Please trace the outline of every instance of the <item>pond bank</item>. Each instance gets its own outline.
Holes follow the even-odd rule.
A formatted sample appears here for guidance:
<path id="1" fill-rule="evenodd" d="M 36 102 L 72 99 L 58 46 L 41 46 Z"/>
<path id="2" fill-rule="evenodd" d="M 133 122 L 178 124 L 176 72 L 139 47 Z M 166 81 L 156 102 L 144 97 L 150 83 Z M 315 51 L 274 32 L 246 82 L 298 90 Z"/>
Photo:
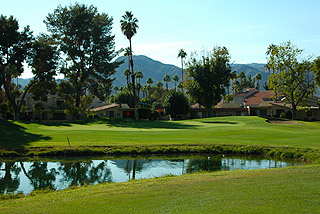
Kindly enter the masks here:
<path id="1" fill-rule="evenodd" d="M 117 155 L 135 155 L 158 154 L 197 154 L 195 153 L 204 154 L 215 154 L 238 155 L 258 155 L 266 157 L 279 158 L 286 158 L 297 159 L 306 161 L 320 163 L 320 150 L 312 148 L 279 147 L 265 146 L 239 145 L 216 145 L 176 145 L 136 146 L 82 146 L 74 147 L 70 146 L 66 147 L 32 147 L 16 149 L 0 149 L 0 157 L 61 157 L 84 156 L 94 156 Z"/>

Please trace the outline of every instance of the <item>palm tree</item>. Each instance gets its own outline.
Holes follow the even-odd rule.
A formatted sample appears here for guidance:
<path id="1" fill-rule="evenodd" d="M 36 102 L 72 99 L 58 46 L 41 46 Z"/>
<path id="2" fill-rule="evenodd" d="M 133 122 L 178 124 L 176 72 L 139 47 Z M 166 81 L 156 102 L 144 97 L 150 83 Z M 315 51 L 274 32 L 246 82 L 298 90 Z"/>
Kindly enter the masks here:
<path id="1" fill-rule="evenodd" d="M 243 88 L 243 81 L 245 78 L 246 77 L 244 72 L 242 71 L 241 70 L 238 74 L 238 78 L 240 79 L 240 83 L 241 91 Z"/>
<path id="2" fill-rule="evenodd" d="M 179 53 L 178 54 L 178 59 L 180 56 L 181 60 L 181 69 L 182 73 L 181 78 L 181 82 L 183 82 L 183 72 L 184 74 L 183 69 L 183 60 L 187 55 L 185 51 L 183 50 L 185 49 L 180 49 Z"/>
<path id="3" fill-rule="evenodd" d="M 259 91 L 260 86 L 259 82 L 262 78 L 260 71 L 259 73 L 257 73 L 256 77 L 255 77 L 258 82 L 257 84 L 257 88 Z"/>
<path id="4" fill-rule="evenodd" d="M 119 90 L 118 86 L 114 86 L 113 90 L 116 92 L 116 95 L 118 90 Z"/>
<path id="5" fill-rule="evenodd" d="M 180 89 L 181 92 L 183 88 L 183 85 L 181 81 L 178 83 L 178 84 L 177 88 Z"/>
<path id="6" fill-rule="evenodd" d="M 163 83 L 160 81 L 159 80 L 156 84 L 157 89 L 158 88 L 162 88 L 163 87 Z"/>
<path id="7" fill-rule="evenodd" d="M 173 75 L 175 76 L 171 79 L 175 82 L 175 90 L 176 92 L 176 87 L 177 83 L 179 80 L 179 79 L 178 75 Z"/>
<path id="8" fill-rule="evenodd" d="M 148 87 L 149 93 L 149 98 L 150 96 L 150 92 L 151 86 L 154 82 L 150 76 L 147 80 Z"/>
<path id="9" fill-rule="evenodd" d="M 163 87 L 163 83 L 160 81 L 159 80 L 156 84 L 157 89 L 158 93 L 158 98 L 160 99 L 162 96 Z"/>
<path id="10" fill-rule="evenodd" d="M 128 48 L 125 48 L 124 53 L 124 57 L 128 57 L 128 68 L 130 72 L 130 58 L 132 54 L 131 49 L 130 51 L 130 47 L 126 47 Z"/>
<path id="11" fill-rule="evenodd" d="M 147 80 L 147 84 L 150 86 L 155 82 L 153 80 L 150 76 Z"/>
<path id="12" fill-rule="evenodd" d="M 171 77 L 167 74 L 163 77 L 163 81 L 166 82 L 166 88 L 168 92 L 168 84 L 171 80 Z"/>
<path id="13" fill-rule="evenodd" d="M 124 13 L 126 14 L 121 17 L 124 19 L 120 20 L 121 26 L 121 30 L 125 36 L 126 36 L 129 41 L 130 55 L 131 76 L 133 89 L 134 101 L 134 106 L 136 106 L 136 100 L 135 102 L 136 97 L 135 86 L 135 74 L 133 68 L 132 48 L 132 44 L 131 40 L 134 35 L 136 34 L 138 28 L 138 21 L 135 17 L 134 19 L 132 12 L 127 11 Z"/>
<path id="14" fill-rule="evenodd" d="M 148 85 L 144 85 L 142 88 L 143 96 L 145 99 L 147 97 L 148 87 Z"/>
<path id="15" fill-rule="evenodd" d="M 234 85 L 234 81 L 237 77 L 236 71 L 232 71 L 234 72 L 231 72 L 230 78 L 232 82 L 232 86 L 233 94 L 235 94 Z"/>
<path id="16" fill-rule="evenodd" d="M 142 72 L 138 70 L 136 72 L 135 70 L 135 75 L 137 84 L 135 85 L 137 85 L 138 99 L 139 101 L 140 99 L 140 92 L 142 85 L 141 87 L 140 80 L 144 77 Z"/>
<path id="17" fill-rule="evenodd" d="M 127 85 L 127 86 L 129 90 L 130 76 L 130 71 L 131 70 L 127 69 L 123 71 L 123 75 L 126 77 Z"/>
<path id="18" fill-rule="evenodd" d="M 131 88 L 130 85 L 131 87 L 130 80 L 130 71 L 131 70 L 127 69 L 123 71 L 123 74 L 126 78 L 127 84 L 127 88 L 129 92 L 130 96 L 129 102 L 130 100 L 130 106 L 132 106 L 132 100 L 130 90 L 131 92 Z"/>
<path id="19" fill-rule="evenodd" d="M 144 77 L 143 73 L 141 71 L 137 70 L 136 72 L 135 70 L 135 75 L 137 82 L 138 80 L 140 85 L 140 80 Z"/>

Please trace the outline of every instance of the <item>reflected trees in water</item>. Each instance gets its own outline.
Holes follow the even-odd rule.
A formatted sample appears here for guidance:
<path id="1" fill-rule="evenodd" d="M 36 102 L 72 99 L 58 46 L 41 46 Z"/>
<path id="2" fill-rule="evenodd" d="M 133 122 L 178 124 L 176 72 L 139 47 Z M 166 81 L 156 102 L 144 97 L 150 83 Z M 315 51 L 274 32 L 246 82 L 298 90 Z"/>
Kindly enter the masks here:
<path id="1" fill-rule="evenodd" d="M 19 166 L 17 166 L 16 162 L 0 162 L 0 171 L 2 172 L 1 175 L 4 171 L 4 176 L 2 177 L 0 177 L 0 193 L 2 193 L 15 192 L 18 188 L 20 184 L 20 181 L 19 174 L 21 170 Z"/>
<path id="2" fill-rule="evenodd" d="M 33 162 L 28 171 L 27 172 L 25 168 L 23 162 L 20 162 L 21 168 L 26 176 L 30 181 L 34 189 L 34 190 L 43 189 L 48 189 L 46 188 L 52 189 L 56 189 L 54 183 L 56 179 L 56 175 L 60 174 L 59 173 L 55 168 L 48 169 L 48 162 Z"/>
<path id="3" fill-rule="evenodd" d="M 107 165 L 107 161 L 103 161 L 101 162 L 96 166 L 95 167 L 93 161 L 84 161 L 82 162 L 60 162 L 59 171 L 62 175 L 63 176 L 62 180 L 69 183 L 69 186 L 78 185 L 91 184 L 107 182 L 112 182 L 112 176 L 111 171 L 108 167 Z"/>

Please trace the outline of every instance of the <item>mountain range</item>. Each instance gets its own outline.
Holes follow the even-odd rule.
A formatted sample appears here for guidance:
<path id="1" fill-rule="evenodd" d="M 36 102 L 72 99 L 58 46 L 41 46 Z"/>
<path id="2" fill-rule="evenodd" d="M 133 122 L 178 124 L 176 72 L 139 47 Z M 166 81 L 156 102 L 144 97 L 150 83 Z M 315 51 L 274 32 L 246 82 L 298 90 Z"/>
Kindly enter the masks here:
<path id="1" fill-rule="evenodd" d="M 141 84 L 145 85 L 148 78 L 151 77 L 155 83 L 162 80 L 165 75 L 169 74 L 171 78 L 175 75 L 178 75 L 179 79 L 181 79 L 181 68 L 174 65 L 166 64 L 160 62 L 152 59 L 146 56 L 140 55 L 133 56 L 134 66 L 134 70 L 140 70 L 143 74 L 144 78 L 141 79 Z M 261 87 L 268 78 L 268 72 L 264 68 L 264 64 L 254 63 L 249 64 L 231 64 L 232 71 L 237 71 L 235 72 L 243 71 L 246 75 L 250 75 L 253 77 L 260 72 L 262 76 L 262 80 L 259 82 Z M 128 68 L 128 61 L 127 57 L 122 57 L 117 58 L 116 61 L 125 61 L 116 69 L 116 73 L 111 77 L 115 79 L 112 85 L 117 87 L 126 86 L 126 78 L 123 74 L 123 71 Z M 30 79 L 19 79 L 19 84 L 23 86 L 23 87 L 27 85 Z M 174 88 L 174 83 L 172 80 L 169 84 L 169 88 Z M 262 87 L 259 88 L 262 89 Z"/>

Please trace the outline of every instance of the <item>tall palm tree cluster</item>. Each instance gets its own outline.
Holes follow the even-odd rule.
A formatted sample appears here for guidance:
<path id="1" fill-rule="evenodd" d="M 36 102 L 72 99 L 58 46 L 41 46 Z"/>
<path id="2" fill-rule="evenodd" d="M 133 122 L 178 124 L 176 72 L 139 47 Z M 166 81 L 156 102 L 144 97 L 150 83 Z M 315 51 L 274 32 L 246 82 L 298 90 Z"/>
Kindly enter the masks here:
<path id="1" fill-rule="evenodd" d="M 145 77 L 141 71 L 135 71 L 135 81 L 136 85 L 135 89 L 137 94 L 137 105 L 141 100 L 144 104 L 145 103 L 161 102 L 164 98 L 165 95 L 169 93 L 170 90 L 178 91 L 182 91 L 182 85 L 180 81 L 179 83 L 179 78 L 177 74 L 172 77 L 168 74 L 165 75 L 162 80 L 155 83 L 153 79 L 150 76 L 147 80 L 145 85 L 141 85 L 141 79 Z M 124 76 L 127 80 L 127 85 L 126 87 L 122 87 L 114 86 L 113 90 L 115 91 L 118 96 L 118 91 L 123 92 L 132 92 L 132 84 L 129 80 L 129 69 L 127 69 L 122 72 Z M 169 83 L 173 81 L 175 84 L 174 88 L 170 89 L 169 87 Z M 140 93 L 142 93 L 142 96 L 140 96 Z M 129 99 L 130 100 L 131 96 Z"/>
<path id="2" fill-rule="evenodd" d="M 255 88 L 260 89 L 260 82 L 259 82 L 262 78 L 261 73 L 256 74 L 253 78 L 250 74 L 247 77 L 246 75 L 243 71 L 239 71 L 238 75 L 235 70 L 234 72 L 231 72 L 230 78 L 232 85 L 231 84 L 233 94 L 234 94 L 241 91 L 246 88 Z M 256 82 L 257 80 L 257 84 Z M 228 90 L 229 92 L 229 89 Z"/>
<path id="3" fill-rule="evenodd" d="M 126 49 L 126 53 L 129 59 L 129 71 L 127 75 L 129 76 L 131 75 L 132 86 L 133 96 L 134 97 L 132 105 L 135 106 L 136 106 L 136 88 L 135 90 L 136 85 L 135 83 L 136 79 L 134 70 L 133 66 L 134 66 L 132 54 L 132 38 L 137 32 L 138 27 L 139 29 L 138 23 L 138 19 L 134 17 L 133 16 L 132 12 L 126 11 L 124 15 L 121 17 L 124 19 L 120 20 L 121 28 L 121 30 L 125 36 L 126 36 L 129 41 L 129 49 Z M 127 82 L 129 82 L 129 78 L 127 78 Z M 130 69 L 131 67 L 131 71 Z"/>
<path id="4" fill-rule="evenodd" d="M 182 67 L 181 82 L 177 85 L 179 81 L 179 77 L 176 75 L 171 78 L 167 73 L 163 78 L 163 80 L 166 84 L 166 93 L 163 90 L 163 84 L 160 80 L 154 87 L 150 86 L 155 82 L 149 77 L 145 86 L 142 86 L 140 81 L 144 77 L 142 71 L 134 71 L 133 55 L 132 44 L 132 38 L 137 32 L 138 27 L 139 29 L 138 23 L 138 19 L 134 17 L 132 12 L 126 11 L 124 15 L 122 16 L 122 20 L 120 20 L 121 31 L 126 37 L 129 41 L 129 46 L 124 51 L 124 56 L 128 58 L 128 68 L 122 72 L 126 79 L 127 85 L 127 89 L 130 93 L 130 105 L 136 107 L 140 99 L 140 92 L 143 92 L 143 97 L 151 99 L 151 94 L 158 94 L 153 97 L 157 97 L 157 99 L 162 99 L 162 98 L 169 90 L 168 84 L 172 79 L 175 83 L 175 90 L 179 89 L 179 90 L 183 91 L 182 82 L 184 77 L 183 64 L 183 59 L 187 56 L 186 52 L 182 48 L 177 56 L 181 58 Z M 123 91 L 123 87 L 118 88 L 118 86 L 115 86 L 114 89 L 115 92 L 119 91 Z M 133 93 L 133 97 L 131 97 L 131 92 Z"/>

